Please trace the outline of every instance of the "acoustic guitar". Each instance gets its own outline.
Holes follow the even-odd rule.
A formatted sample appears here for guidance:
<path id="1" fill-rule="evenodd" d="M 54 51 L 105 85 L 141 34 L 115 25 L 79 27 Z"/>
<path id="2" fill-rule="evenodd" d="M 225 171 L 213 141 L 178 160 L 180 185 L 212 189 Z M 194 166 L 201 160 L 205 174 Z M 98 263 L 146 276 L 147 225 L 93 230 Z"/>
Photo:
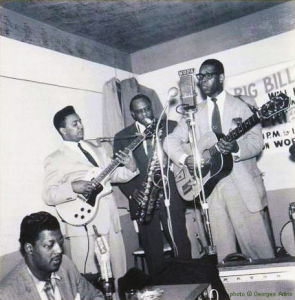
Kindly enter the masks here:
<path id="1" fill-rule="evenodd" d="M 288 109 L 290 104 L 290 98 L 286 95 L 282 93 L 271 97 L 271 100 L 266 103 L 260 108 L 255 110 L 254 114 L 246 120 L 240 124 L 227 135 L 217 135 L 212 132 L 212 135 L 216 136 L 219 141 L 222 137 L 226 141 L 230 142 L 237 139 L 261 121 L 268 119 Z M 209 152 L 211 157 L 210 163 L 201 169 L 201 173 L 205 196 L 206 199 L 212 192 L 219 181 L 231 173 L 233 166 L 233 159 L 231 154 L 224 155 L 218 151 L 215 144 L 211 145 L 208 145 Z M 186 166 L 181 166 L 174 164 L 173 171 L 175 178 L 178 191 L 182 198 L 186 201 L 200 200 L 200 194 L 202 190 L 202 186 L 200 180 L 200 176 L 198 173 L 197 178 L 193 178 Z"/>

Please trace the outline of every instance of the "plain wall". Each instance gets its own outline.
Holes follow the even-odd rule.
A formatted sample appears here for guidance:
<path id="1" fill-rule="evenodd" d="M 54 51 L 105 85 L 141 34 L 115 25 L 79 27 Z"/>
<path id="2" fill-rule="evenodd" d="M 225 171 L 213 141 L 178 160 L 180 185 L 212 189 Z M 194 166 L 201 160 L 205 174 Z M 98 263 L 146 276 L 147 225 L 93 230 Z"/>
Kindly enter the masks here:
<path id="1" fill-rule="evenodd" d="M 19 225 L 23 217 L 27 214 L 41 210 L 45 210 L 54 213 L 54 209 L 45 205 L 41 198 L 41 194 L 43 183 L 43 164 L 44 158 L 56 149 L 60 144 L 62 140 L 52 124 L 52 118 L 56 111 L 67 105 L 73 105 L 83 121 L 85 129 L 85 138 L 95 138 L 101 135 L 102 126 L 101 122 L 102 102 L 102 88 L 104 83 L 115 76 L 121 80 L 131 77 L 131 73 L 56 52 L 3 37 L 0 37 L 1 48 L 0 65 L 0 86 L 1 96 L 0 119 L 1 133 L 0 140 L 1 144 L 0 213 L 0 231 L 1 235 L 0 248 L 0 255 L 18 250 Z"/>
<path id="2" fill-rule="evenodd" d="M 73 34 L 61 30 L 48 24 L 40 22 L 36 20 L 15 12 L 11 10 L 4 8 L 0 4 L 0 19 L 1 35 L 13 39 L 56 51 L 66 54 L 109 66 L 119 68 L 127 71 L 131 71 L 131 63 L 129 54 L 119 50 L 83 37 L 78 35 Z"/>

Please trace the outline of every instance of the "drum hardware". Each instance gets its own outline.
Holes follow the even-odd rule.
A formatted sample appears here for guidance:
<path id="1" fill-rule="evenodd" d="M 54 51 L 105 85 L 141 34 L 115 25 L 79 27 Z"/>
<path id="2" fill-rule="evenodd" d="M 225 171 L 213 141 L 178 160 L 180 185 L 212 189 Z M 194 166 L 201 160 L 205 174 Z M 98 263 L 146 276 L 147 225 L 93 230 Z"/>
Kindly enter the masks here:
<path id="1" fill-rule="evenodd" d="M 289 204 L 289 215 L 290 221 L 286 222 L 283 226 L 280 233 L 280 241 L 282 246 L 289 255 L 294 256 L 295 256 L 295 202 L 293 202 Z"/>

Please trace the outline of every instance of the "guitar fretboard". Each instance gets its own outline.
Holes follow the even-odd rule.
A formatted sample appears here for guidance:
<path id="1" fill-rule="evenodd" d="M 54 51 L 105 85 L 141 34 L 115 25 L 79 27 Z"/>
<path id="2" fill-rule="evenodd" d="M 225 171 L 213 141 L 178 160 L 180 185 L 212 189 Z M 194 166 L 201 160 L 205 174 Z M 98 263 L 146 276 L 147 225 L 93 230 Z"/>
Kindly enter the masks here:
<path id="1" fill-rule="evenodd" d="M 96 177 L 96 181 L 97 180 L 100 182 L 113 172 L 120 164 L 116 159 L 113 159 L 109 165 Z M 143 136 L 139 136 L 134 139 L 124 150 L 128 149 L 129 150 L 133 151 L 145 138 L 144 134 Z"/>
<path id="2" fill-rule="evenodd" d="M 259 113 L 256 113 L 242 123 L 240 124 L 234 129 L 226 136 L 223 138 L 227 141 L 230 142 L 237 139 L 261 121 L 257 114 Z"/>
<path id="3" fill-rule="evenodd" d="M 231 130 L 229 134 L 223 137 L 224 140 L 228 142 L 230 142 L 237 139 L 242 136 L 242 135 L 253 127 L 260 122 L 259 113 L 259 111 L 258 111 L 242 123 L 238 125 L 239 126 L 232 130 Z M 214 144 L 209 150 L 210 155 L 213 156 L 218 152 Z"/>

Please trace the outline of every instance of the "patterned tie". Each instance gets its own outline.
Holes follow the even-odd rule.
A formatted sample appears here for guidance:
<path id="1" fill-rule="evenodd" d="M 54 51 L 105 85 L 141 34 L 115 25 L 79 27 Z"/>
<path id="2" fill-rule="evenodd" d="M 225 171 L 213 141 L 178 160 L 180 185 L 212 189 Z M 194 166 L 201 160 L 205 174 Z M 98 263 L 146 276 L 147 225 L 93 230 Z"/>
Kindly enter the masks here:
<path id="1" fill-rule="evenodd" d="M 217 99 L 215 98 L 211 98 L 214 104 L 214 108 L 212 114 L 212 131 L 217 134 L 221 134 L 222 132 L 221 119 L 219 109 L 217 103 Z"/>
<path id="2" fill-rule="evenodd" d="M 78 145 L 79 149 L 80 149 L 91 164 L 97 167 L 98 167 L 98 165 L 94 159 L 89 152 L 84 149 L 83 148 L 79 142 Z"/>
<path id="3" fill-rule="evenodd" d="M 49 299 L 47 300 L 55 300 L 54 292 L 52 284 L 50 280 L 51 279 L 47 280 L 45 284 L 43 289 L 46 294 L 47 298 Z"/>

